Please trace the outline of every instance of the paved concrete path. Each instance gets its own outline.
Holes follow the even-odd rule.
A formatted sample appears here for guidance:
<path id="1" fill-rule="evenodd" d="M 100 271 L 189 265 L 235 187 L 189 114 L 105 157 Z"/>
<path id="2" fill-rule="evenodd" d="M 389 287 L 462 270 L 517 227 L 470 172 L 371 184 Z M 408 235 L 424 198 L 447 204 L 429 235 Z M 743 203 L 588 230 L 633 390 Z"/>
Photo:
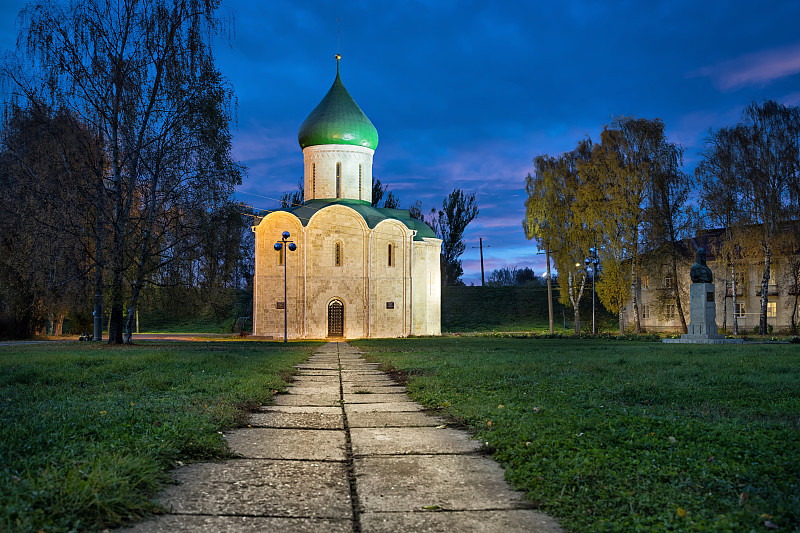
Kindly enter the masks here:
<path id="1" fill-rule="evenodd" d="M 174 474 L 179 484 L 167 488 L 159 500 L 171 512 L 139 524 L 129 531 L 142 532 L 208 531 L 212 532 L 268 531 L 344 533 L 401 532 L 560 532 L 556 521 L 531 509 L 521 493 L 512 491 L 504 481 L 502 469 L 491 459 L 478 453 L 479 444 L 463 432 L 446 428 L 443 420 L 426 415 L 419 404 L 409 401 L 404 388 L 361 358 L 360 352 L 343 342 L 330 342 L 318 349 L 308 362 L 297 366 L 299 373 L 288 394 L 277 396 L 274 404 L 252 415 L 251 428 L 236 430 L 227 435 L 231 448 L 243 457 L 216 463 L 200 463 L 181 468 Z"/>

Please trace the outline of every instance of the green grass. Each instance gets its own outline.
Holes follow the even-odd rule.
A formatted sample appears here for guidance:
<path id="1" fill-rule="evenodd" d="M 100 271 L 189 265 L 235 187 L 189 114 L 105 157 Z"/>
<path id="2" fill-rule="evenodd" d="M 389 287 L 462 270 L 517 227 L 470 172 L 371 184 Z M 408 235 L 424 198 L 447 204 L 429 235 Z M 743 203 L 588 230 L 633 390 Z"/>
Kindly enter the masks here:
<path id="1" fill-rule="evenodd" d="M 0 347 L 0 425 L 3 435 L 0 450 L 0 531 L 87 531 L 98 530 L 149 514 L 155 510 L 150 500 L 167 480 L 167 471 L 179 462 L 227 457 L 230 453 L 220 431 L 246 422 L 247 411 L 270 401 L 274 390 L 282 390 L 294 364 L 306 358 L 318 343 L 292 343 L 287 346 L 276 343 L 207 342 L 203 343 L 145 343 L 131 347 L 109 347 L 105 345 L 80 343 Z"/>
<path id="2" fill-rule="evenodd" d="M 496 287 L 464 286 L 444 286 L 442 290 L 442 330 L 446 332 L 480 332 L 495 331 L 506 332 L 535 331 L 542 332 L 549 331 L 548 305 L 546 287 L 534 286 Z M 554 287 L 553 294 L 555 332 L 574 331 L 574 313 L 558 302 L 558 290 Z M 609 314 L 598 302 L 597 314 L 598 330 L 616 332 L 618 326 L 617 317 Z M 591 330 L 592 318 L 591 295 L 582 299 L 581 312 L 583 326 L 586 331 Z"/>
<path id="3" fill-rule="evenodd" d="M 439 408 L 470 427 L 505 467 L 508 480 L 524 491 L 541 510 L 555 517 L 570 531 L 767 531 L 766 520 L 778 526 L 780 531 L 800 531 L 800 351 L 796 345 L 681 345 L 603 340 L 557 340 L 456 337 L 439 339 L 365 340 L 352 343 L 369 352 L 371 357 L 408 375 L 411 396 L 429 407 Z"/>

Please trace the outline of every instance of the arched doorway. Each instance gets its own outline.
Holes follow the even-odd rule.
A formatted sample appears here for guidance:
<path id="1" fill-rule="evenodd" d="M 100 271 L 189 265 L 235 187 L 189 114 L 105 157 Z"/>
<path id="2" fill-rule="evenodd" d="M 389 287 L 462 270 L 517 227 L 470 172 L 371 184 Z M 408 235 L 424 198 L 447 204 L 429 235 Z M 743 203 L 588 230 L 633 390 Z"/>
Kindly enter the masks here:
<path id="1" fill-rule="evenodd" d="M 328 337 L 344 337 L 344 304 L 339 300 L 334 298 L 328 305 Z"/>

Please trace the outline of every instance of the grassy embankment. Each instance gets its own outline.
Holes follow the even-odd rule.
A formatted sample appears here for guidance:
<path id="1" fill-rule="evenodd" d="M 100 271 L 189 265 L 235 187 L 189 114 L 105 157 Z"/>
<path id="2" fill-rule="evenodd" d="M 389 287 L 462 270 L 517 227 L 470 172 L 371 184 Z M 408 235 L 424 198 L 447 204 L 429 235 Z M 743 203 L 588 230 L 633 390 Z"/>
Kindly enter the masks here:
<path id="1" fill-rule="evenodd" d="M 463 338 L 354 341 L 371 356 L 408 375 L 411 397 L 468 425 L 506 468 L 507 479 L 528 494 L 541 510 L 555 516 L 569 531 L 766 531 L 774 524 L 782 531 L 800 531 L 800 351 L 796 345 L 740 345 L 714 346 L 587 340 Z"/>
<path id="2" fill-rule="evenodd" d="M 220 431 L 246 422 L 247 411 L 271 400 L 274 390 L 282 390 L 294 364 L 306 358 L 319 343 L 274 344 L 251 342 L 146 344 L 128 348 L 83 343 L 0 347 L 0 426 L 3 435 L 0 451 L 0 531 L 95 531 L 154 511 L 149 501 L 167 479 L 166 472 L 178 462 L 225 457 L 230 454 Z"/>
<path id="3" fill-rule="evenodd" d="M 543 333 L 549 331 L 548 305 L 546 286 L 500 287 L 469 287 L 442 287 L 442 331 L 447 332 L 480 332 L 495 331 L 536 332 Z M 554 288 L 553 293 L 554 315 L 555 332 L 574 331 L 574 312 L 558 302 L 558 289 Z M 610 315 L 600 304 L 598 299 L 597 306 L 598 330 L 616 332 L 618 327 L 617 317 Z M 587 331 L 591 330 L 592 318 L 591 296 L 583 298 L 581 309 L 583 328 Z"/>

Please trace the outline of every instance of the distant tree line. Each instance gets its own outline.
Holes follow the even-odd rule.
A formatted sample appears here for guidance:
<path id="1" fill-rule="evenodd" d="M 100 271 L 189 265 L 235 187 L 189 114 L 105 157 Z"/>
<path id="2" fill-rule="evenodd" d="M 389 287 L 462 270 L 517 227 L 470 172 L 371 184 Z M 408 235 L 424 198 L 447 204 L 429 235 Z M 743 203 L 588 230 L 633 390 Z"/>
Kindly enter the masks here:
<path id="1" fill-rule="evenodd" d="M 493 270 L 489 276 L 486 285 L 489 286 L 539 286 L 544 283 L 542 278 L 536 276 L 533 270 L 528 267 L 520 268 L 516 267 L 505 267 Z"/>
<path id="2" fill-rule="evenodd" d="M 760 257 L 764 264 L 759 332 L 767 333 L 767 293 L 772 255 L 777 251 L 799 264 L 800 236 L 796 224 L 800 217 L 800 109 L 769 101 L 747 106 L 739 124 L 710 131 L 693 180 L 683 169 L 683 148 L 667 140 L 662 120 L 620 117 L 604 128 L 597 143 L 586 137 L 572 151 L 554 156 L 540 155 L 533 159 L 534 173 L 526 178 L 526 215 L 523 225 L 526 235 L 552 256 L 560 277 L 559 301 L 573 308 L 576 323 L 580 323 L 579 306 L 590 273 L 583 262 L 594 246 L 599 250 L 602 268 L 597 280 L 597 292 L 605 308 L 620 315 L 628 302 L 633 306 L 633 328 L 639 334 L 641 313 L 635 287 L 643 273 L 667 268 L 675 281 L 681 253 L 678 242 L 708 224 L 725 230 L 726 244 L 719 250 L 735 281 L 736 264 L 744 259 Z M 686 328 L 683 310 L 685 306 L 676 283 L 661 292 L 661 303 L 675 305 L 685 332 Z M 796 331 L 798 305 L 795 301 L 791 327 Z"/>
<path id="3" fill-rule="evenodd" d="M 5 85 L 12 88 L 12 99 L 6 103 L 0 144 L 0 233 L 0 307 L 13 336 L 28 336 L 39 330 L 48 316 L 58 325 L 65 314 L 92 307 L 98 321 L 109 308 L 109 343 L 130 343 L 136 310 L 147 291 L 178 287 L 214 291 L 221 287 L 239 285 L 249 275 L 240 250 L 247 245 L 246 223 L 230 200 L 234 187 L 241 182 L 243 168 L 232 159 L 230 131 L 232 89 L 216 68 L 210 42 L 223 26 L 215 12 L 218 4 L 201 0 L 159 0 L 131 4 L 108 0 L 32 3 L 22 10 L 18 54 L 6 57 L 0 67 Z"/>

